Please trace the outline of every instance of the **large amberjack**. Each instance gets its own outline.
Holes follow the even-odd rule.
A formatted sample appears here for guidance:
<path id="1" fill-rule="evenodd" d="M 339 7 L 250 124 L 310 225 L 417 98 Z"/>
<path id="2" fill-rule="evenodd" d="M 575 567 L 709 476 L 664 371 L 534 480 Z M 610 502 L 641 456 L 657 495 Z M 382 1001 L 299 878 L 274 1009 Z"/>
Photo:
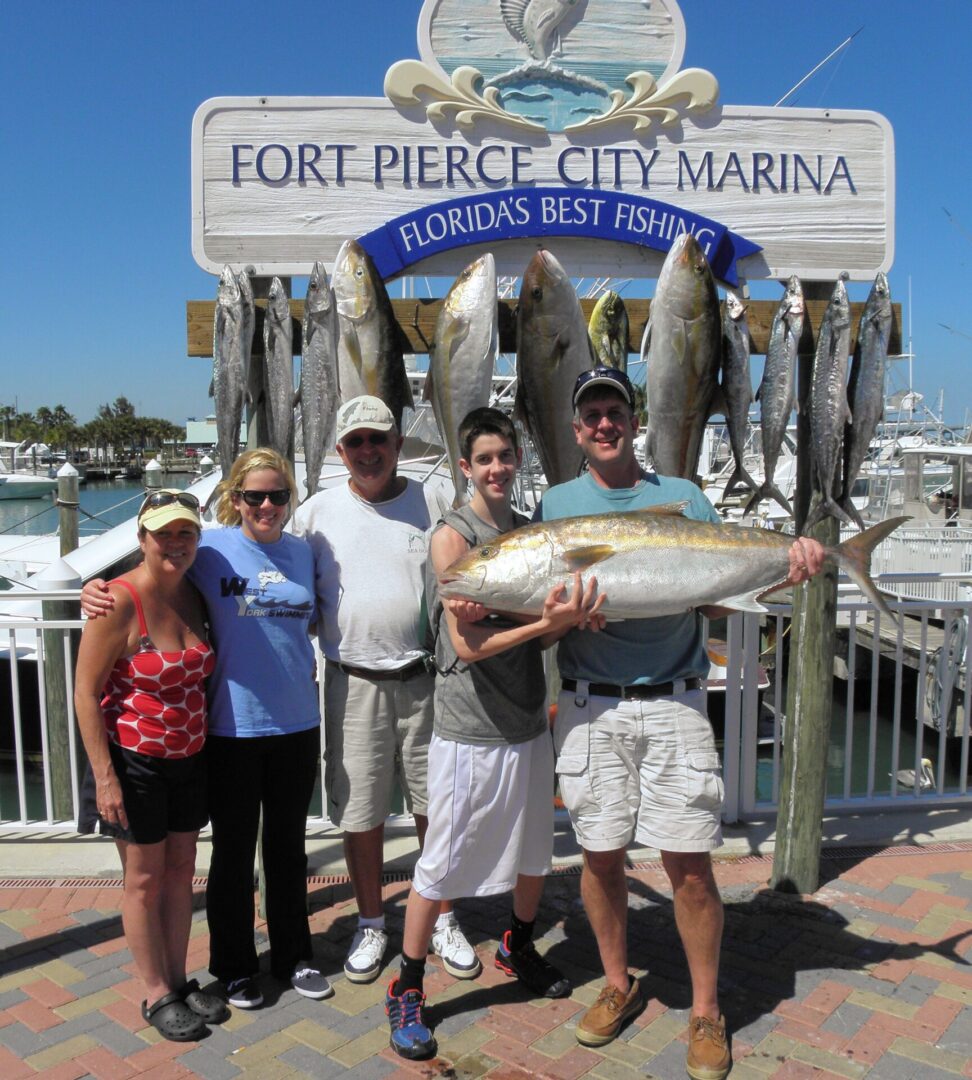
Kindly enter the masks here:
<path id="1" fill-rule="evenodd" d="M 523 276 L 517 315 L 517 378 L 516 413 L 526 423 L 550 487 L 578 476 L 584 457 L 569 421 L 571 397 L 577 376 L 595 366 L 595 359 L 580 302 L 565 270 L 549 251 L 541 249 L 535 254 Z"/>
<path id="2" fill-rule="evenodd" d="M 717 385 L 721 356 L 721 320 L 715 283 L 705 256 L 695 237 L 687 233 L 678 237 L 667 255 L 659 277 L 642 346 L 642 359 L 648 358 L 647 389 L 648 420 L 646 446 L 657 473 L 695 480 L 703 432 L 710 412 Z"/>
<path id="3" fill-rule="evenodd" d="M 464 417 L 474 408 L 488 406 L 490 399 L 492 378 L 499 341 L 495 263 L 492 254 L 486 253 L 465 268 L 455 280 L 445 299 L 437 321 L 425 390 L 425 398 L 431 400 L 434 414 L 448 455 L 456 494 L 454 505 L 465 503 L 466 479 L 459 466 L 458 428 Z"/>
<path id="4" fill-rule="evenodd" d="M 759 598 L 787 580 L 792 537 L 772 530 L 690 520 L 682 514 L 683 504 L 673 504 L 640 511 L 575 517 L 531 524 L 472 548 L 439 575 L 441 596 L 472 600 L 498 611 L 538 615 L 552 587 L 567 582 L 575 570 L 596 575 L 599 591 L 607 594 L 602 613 L 609 619 L 644 618 L 680 613 L 700 606 L 715 605 L 741 611 L 765 611 Z M 909 518 L 897 516 L 826 550 L 828 558 L 849 574 L 869 599 L 888 617 L 895 618 L 869 575 L 872 548 Z"/>
<path id="5" fill-rule="evenodd" d="M 348 240 L 340 248 L 334 264 L 331 283 L 336 300 L 339 324 L 338 359 L 341 402 L 345 403 L 355 397 L 366 394 L 378 397 L 389 407 L 400 432 L 404 407 L 414 405 L 405 367 L 397 323 L 385 286 L 370 257 L 356 241 Z"/>

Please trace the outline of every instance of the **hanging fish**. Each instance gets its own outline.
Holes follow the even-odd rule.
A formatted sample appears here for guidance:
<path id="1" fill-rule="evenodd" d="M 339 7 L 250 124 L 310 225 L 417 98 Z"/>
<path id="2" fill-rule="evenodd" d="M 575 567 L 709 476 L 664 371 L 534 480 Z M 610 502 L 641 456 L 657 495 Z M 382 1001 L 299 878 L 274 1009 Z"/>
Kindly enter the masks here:
<path id="1" fill-rule="evenodd" d="M 763 482 L 745 507 L 745 514 L 751 513 L 762 499 L 773 498 L 792 516 L 792 506 L 773 481 L 783 441 L 794 405 L 796 360 L 805 317 L 805 305 L 801 282 L 795 274 L 788 279 L 786 288 L 773 319 L 762 379 L 755 395 L 761 406 L 760 424 L 764 474 Z"/>
<path id="2" fill-rule="evenodd" d="M 847 376 L 850 336 L 850 311 L 845 282 L 847 275 L 842 273 L 831 295 L 818 336 L 810 392 L 810 414 L 811 450 L 819 486 L 819 497 L 808 515 L 804 528 L 805 533 L 827 514 L 853 526 L 853 520 L 834 500 L 835 485 L 839 482 L 844 426 L 853 422 L 847 399 Z"/>
<path id="3" fill-rule="evenodd" d="M 213 376 L 211 393 L 214 398 L 217 421 L 217 444 L 222 478 L 227 478 L 238 452 L 245 391 L 245 374 L 242 361 L 243 351 L 244 309 L 238 278 L 230 266 L 225 265 L 220 276 L 214 315 Z"/>
<path id="4" fill-rule="evenodd" d="M 467 501 L 465 496 L 467 481 L 459 465 L 458 426 L 472 409 L 489 405 L 492 379 L 499 342 L 495 262 L 492 255 L 487 253 L 466 267 L 455 280 L 444 301 L 437 322 L 425 391 L 426 400 L 431 400 L 434 414 L 448 455 L 456 493 L 454 505 L 458 506 Z"/>
<path id="5" fill-rule="evenodd" d="M 336 415 L 340 400 L 338 377 L 338 332 L 336 303 L 323 263 L 315 262 L 308 284 L 302 326 L 302 349 L 299 394 L 304 447 L 307 495 L 312 496 L 317 490 L 325 453 L 334 447 Z"/>
<path id="6" fill-rule="evenodd" d="M 268 444 L 283 456 L 292 461 L 294 454 L 294 412 L 293 331 L 289 303 L 285 288 L 279 278 L 274 277 L 269 291 L 264 324 L 264 353 L 266 368 L 267 396 Z"/>
<path id="7" fill-rule="evenodd" d="M 690 233 L 677 237 L 666 257 L 657 284 L 642 345 L 642 358 L 648 362 L 647 383 L 648 413 L 646 448 L 659 475 L 696 479 L 702 435 L 710 413 L 721 360 L 721 322 L 715 282 L 702 248 Z"/>
<path id="8" fill-rule="evenodd" d="M 398 327 L 387 291 L 370 257 L 355 240 L 347 240 L 338 252 L 332 274 L 332 285 L 336 300 L 339 330 L 338 351 L 339 381 L 342 404 L 362 394 L 377 396 L 390 408 L 400 432 L 404 408 L 413 406 L 413 397 L 405 368 Z"/>
<path id="9" fill-rule="evenodd" d="M 753 397 L 750 369 L 750 337 L 745 304 L 733 293 L 727 291 L 723 321 L 723 340 L 721 394 L 730 443 L 735 461 L 735 468 L 724 490 L 726 497 L 741 483 L 756 492 L 758 485 L 746 469 L 744 462 L 746 440 L 749 424 L 749 410 Z"/>
<path id="10" fill-rule="evenodd" d="M 848 389 L 848 400 L 853 422 L 845 431 L 843 488 L 840 504 L 863 530 L 866 525 L 850 499 L 850 492 L 869 450 L 871 440 L 883 416 L 885 372 L 892 318 L 891 296 L 886 274 L 878 273 L 865 304 L 851 367 Z"/>
<path id="11" fill-rule="evenodd" d="M 616 291 L 608 290 L 598 300 L 592 312 L 588 327 L 597 365 L 612 367 L 626 372 L 627 366 L 629 323 L 624 301 Z"/>

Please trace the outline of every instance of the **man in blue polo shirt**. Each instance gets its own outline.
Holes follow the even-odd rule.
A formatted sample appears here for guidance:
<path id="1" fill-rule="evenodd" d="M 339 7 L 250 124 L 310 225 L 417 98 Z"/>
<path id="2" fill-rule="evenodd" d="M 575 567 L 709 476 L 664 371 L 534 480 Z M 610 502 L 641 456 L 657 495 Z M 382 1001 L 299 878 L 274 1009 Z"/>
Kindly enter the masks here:
<path id="1" fill-rule="evenodd" d="M 720 616 L 724 609 L 712 608 L 656 618 L 609 622 L 598 635 L 569 630 L 558 645 L 558 665 L 563 680 L 554 735 L 560 791 L 585 858 L 580 889 L 606 975 L 606 986 L 578 1024 L 576 1036 L 583 1045 L 607 1044 L 643 1005 L 639 982 L 628 974 L 625 850 L 631 840 L 659 849 L 672 886 L 676 921 L 687 959 L 693 990 L 687 1070 L 697 1080 L 723 1080 L 732 1064 L 717 994 L 718 970 L 723 914 L 709 853 L 721 844 L 720 820 L 723 790 L 718 757 L 707 714 L 704 682 L 709 666 L 702 631 L 702 615 Z M 579 376 L 573 395 L 575 437 L 586 456 L 590 470 L 574 480 L 551 488 L 542 498 L 536 520 L 643 509 L 667 503 L 686 503 L 685 514 L 692 519 L 719 522 L 713 507 L 694 483 L 645 471 L 636 460 L 633 441 L 638 430 L 633 387 L 625 374 L 612 368 L 596 368 Z M 790 549 L 790 584 L 797 584 L 821 568 L 824 550 L 818 542 L 800 537 Z"/>

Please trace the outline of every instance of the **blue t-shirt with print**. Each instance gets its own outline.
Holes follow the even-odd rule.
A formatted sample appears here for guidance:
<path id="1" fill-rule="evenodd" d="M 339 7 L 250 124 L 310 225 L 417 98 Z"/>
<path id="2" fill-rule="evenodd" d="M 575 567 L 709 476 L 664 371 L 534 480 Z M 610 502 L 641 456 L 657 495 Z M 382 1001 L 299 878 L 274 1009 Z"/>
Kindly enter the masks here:
<path id="1" fill-rule="evenodd" d="M 562 677 L 621 685 L 661 683 L 694 676 L 705 677 L 710 669 L 702 634 L 702 620 L 697 611 L 644 619 L 631 619 L 608 622 L 601 632 L 570 630 L 558 644 L 558 666 Z M 633 511 L 659 505 L 686 502 L 685 516 L 697 520 L 719 522 L 720 518 L 698 486 L 687 480 L 647 474 L 635 487 L 616 489 L 600 487 L 589 472 L 576 479 L 550 488 L 543 496 L 533 520 L 550 520 L 593 514 Z"/>
<path id="2" fill-rule="evenodd" d="M 209 733 L 216 736 L 249 737 L 294 733 L 316 727 L 320 722 L 315 651 L 308 633 L 316 611 L 314 557 L 306 541 L 285 533 L 276 543 L 261 544 L 246 537 L 238 527 L 205 530 L 189 578 L 205 598 L 217 664 L 208 684 Z"/>

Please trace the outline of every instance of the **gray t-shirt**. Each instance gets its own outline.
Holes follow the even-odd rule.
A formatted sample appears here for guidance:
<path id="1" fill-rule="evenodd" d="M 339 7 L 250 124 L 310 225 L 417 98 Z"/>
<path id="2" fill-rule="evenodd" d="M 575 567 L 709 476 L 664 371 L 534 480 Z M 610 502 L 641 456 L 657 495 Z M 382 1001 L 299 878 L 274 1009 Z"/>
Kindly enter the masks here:
<path id="1" fill-rule="evenodd" d="M 546 687 L 539 639 L 533 639 L 492 657 L 468 665 L 457 658 L 439 600 L 436 576 L 430 559 L 427 565 L 427 595 L 433 631 L 436 635 L 435 654 L 440 673 L 435 680 L 434 729 L 439 738 L 465 744 L 481 745 L 522 743 L 533 739 L 549 730 L 544 710 Z M 500 534 L 499 530 L 479 518 L 468 505 L 449 512 L 436 526 L 436 530 L 447 523 L 472 545 L 486 544 Z M 501 616 L 488 616 L 490 625 L 509 627 L 518 624 Z M 527 524 L 527 518 L 517 517 L 517 525 Z"/>

